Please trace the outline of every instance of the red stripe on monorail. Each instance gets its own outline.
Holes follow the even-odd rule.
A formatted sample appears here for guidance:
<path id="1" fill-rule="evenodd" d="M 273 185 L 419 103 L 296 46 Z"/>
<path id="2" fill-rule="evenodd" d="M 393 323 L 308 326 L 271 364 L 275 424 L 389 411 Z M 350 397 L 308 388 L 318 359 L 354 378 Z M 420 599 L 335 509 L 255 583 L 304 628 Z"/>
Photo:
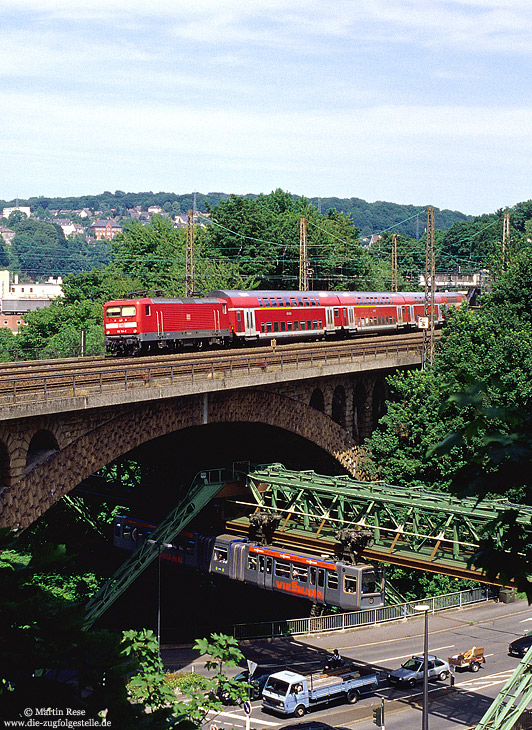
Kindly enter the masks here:
<path id="1" fill-rule="evenodd" d="M 330 570 L 335 568 L 335 564 L 331 562 L 326 562 L 293 554 L 270 549 L 256 546 L 250 546 L 249 551 L 251 553 L 263 554 L 266 555 L 291 561 L 296 563 L 313 566 Z"/>

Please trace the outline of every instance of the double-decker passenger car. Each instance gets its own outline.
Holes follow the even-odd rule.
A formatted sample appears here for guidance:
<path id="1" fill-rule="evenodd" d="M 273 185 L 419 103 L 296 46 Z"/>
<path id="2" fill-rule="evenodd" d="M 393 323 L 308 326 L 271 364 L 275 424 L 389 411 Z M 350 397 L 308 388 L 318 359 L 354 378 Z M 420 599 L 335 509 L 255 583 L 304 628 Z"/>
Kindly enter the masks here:
<path id="1" fill-rule="evenodd" d="M 106 348 L 109 353 L 132 354 L 186 348 L 199 349 L 206 346 L 223 346 L 237 343 L 268 342 L 273 338 L 280 342 L 331 337 L 349 337 L 367 333 L 392 332 L 419 327 L 424 311 L 424 295 L 419 293 L 259 291 L 233 291 L 217 290 L 202 298 L 168 298 L 138 293 L 138 296 L 106 303 L 104 318 Z M 458 307 L 466 299 L 463 294 L 447 292 L 435 294 L 434 320 L 437 325 L 443 323 L 444 307 Z"/>
<path id="2" fill-rule="evenodd" d="M 383 568 L 370 564 L 351 565 L 335 559 L 315 556 L 274 546 L 261 546 L 245 538 L 224 534 L 208 536 L 194 531 L 182 531 L 174 541 L 171 548 L 164 548 L 161 552 L 161 557 L 181 565 L 238 581 L 264 589 L 303 598 L 320 605 L 335 606 L 348 611 L 384 606 L 385 573 Z M 155 528 L 155 524 L 118 515 L 114 521 L 114 542 L 117 547 L 131 551 L 142 545 Z"/>

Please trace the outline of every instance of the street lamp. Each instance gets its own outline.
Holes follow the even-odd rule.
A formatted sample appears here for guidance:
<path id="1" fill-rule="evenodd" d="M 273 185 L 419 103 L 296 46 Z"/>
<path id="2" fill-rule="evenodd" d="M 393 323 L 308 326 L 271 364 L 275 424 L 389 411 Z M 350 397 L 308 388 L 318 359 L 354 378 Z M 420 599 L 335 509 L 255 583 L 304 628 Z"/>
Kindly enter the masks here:
<path id="1" fill-rule="evenodd" d="M 424 624 L 424 643 L 423 666 L 423 695 L 422 718 L 422 730 L 429 730 L 428 719 L 428 614 L 431 606 L 424 604 L 419 604 L 414 607 L 415 611 L 424 613 L 425 617 Z"/>
<path id="2" fill-rule="evenodd" d="M 172 548 L 173 545 L 156 540 L 148 539 L 146 543 L 157 545 L 158 551 L 158 583 L 157 606 L 157 640 L 160 652 L 161 644 L 161 552 L 163 548 Z"/>

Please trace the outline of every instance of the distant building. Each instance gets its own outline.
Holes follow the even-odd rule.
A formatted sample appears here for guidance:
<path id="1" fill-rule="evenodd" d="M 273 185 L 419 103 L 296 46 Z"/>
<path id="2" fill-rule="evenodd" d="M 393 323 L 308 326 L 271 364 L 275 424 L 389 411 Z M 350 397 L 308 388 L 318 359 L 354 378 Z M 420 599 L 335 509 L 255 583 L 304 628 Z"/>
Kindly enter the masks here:
<path id="1" fill-rule="evenodd" d="M 20 326 L 24 326 L 26 324 L 22 316 L 18 314 L 11 314 L 0 312 L 0 328 L 9 328 L 14 334 L 18 334 Z"/>
<path id="2" fill-rule="evenodd" d="M 52 300 L 62 295 L 62 278 L 55 279 L 51 277 L 46 283 L 18 283 L 18 275 L 14 275 L 12 283 L 10 280 L 10 272 L 4 269 L 0 274 L 0 327 L 3 318 L 8 320 L 8 325 L 13 331 L 19 325 L 24 323 L 24 321 L 17 322 L 21 315 L 29 311 L 49 306 Z M 16 319 L 8 319 L 12 315 Z"/>
<path id="3" fill-rule="evenodd" d="M 4 218 L 8 218 L 11 213 L 15 211 L 19 211 L 25 214 L 29 218 L 31 214 L 31 208 L 27 206 L 15 206 L 3 208 L 2 215 Z"/>
<path id="4" fill-rule="evenodd" d="M 5 226 L 0 226 L 0 235 L 6 244 L 11 244 L 13 239 L 15 235 L 15 231 Z"/>
<path id="5" fill-rule="evenodd" d="M 148 214 L 153 215 L 157 215 L 162 213 L 162 207 L 161 207 L 157 205 L 151 205 L 153 206 L 149 206 L 147 210 Z"/>
<path id="6" fill-rule="evenodd" d="M 89 230 L 97 240 L 104 239 L 113 239 L 115 235 L 122 232 L 122 226 L 111 219 L 105 220 L 96 220 L 89 228 Z"/>
<path id="7" fill-rule="evenodd" d="M 66 237 L 73 234 L 79 234 L 83 235 L 84 231 L 82 226 L 80 224 L 72 222 L 70 219 L 60 219 L 62 218 L 53 220 L 53 224 L 54 223 L 60 226 L 65 236 Z"/>

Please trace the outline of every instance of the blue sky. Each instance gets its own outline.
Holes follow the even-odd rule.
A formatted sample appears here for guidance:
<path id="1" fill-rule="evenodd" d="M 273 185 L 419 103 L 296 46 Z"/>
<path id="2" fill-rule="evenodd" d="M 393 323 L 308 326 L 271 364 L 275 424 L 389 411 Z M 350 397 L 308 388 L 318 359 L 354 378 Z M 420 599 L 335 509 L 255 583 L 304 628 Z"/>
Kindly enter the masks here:
<path id="1" fill-rule="evenodd" d="M 267 193 L 278 187 L 299 195 L 351 197 L 449 208 L 475 215 L 531 199 L 532 104 L 532 3 L 528 0 L 287 0 L 161 0 L 151 3 L 128 0 L 0 0 L 3 45 L 0 54 L 0 152 L 1 156 L 0 199 L 89 194 L 115 190 L 136 191 Z"/>

